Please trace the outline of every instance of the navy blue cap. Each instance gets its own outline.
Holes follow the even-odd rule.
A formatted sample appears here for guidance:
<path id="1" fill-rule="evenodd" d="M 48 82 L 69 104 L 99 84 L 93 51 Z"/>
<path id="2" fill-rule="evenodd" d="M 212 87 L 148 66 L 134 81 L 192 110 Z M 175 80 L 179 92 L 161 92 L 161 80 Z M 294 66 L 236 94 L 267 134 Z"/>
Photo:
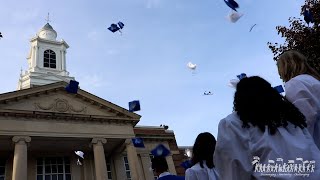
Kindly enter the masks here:
<path id="1" fill-rule="evenodd" d="M 240 80 L 247 77 L 248 76 L 244 73 L 239 74 L 241 75 L 237 75 L 238 79 Z"/>
<path id="2" fill-rule="evenodd" d="M 123 29 L 124 25 L 120 20 L 118 23 L 119 28 L 122 29 Z"/>
<path id="3" fill-rule="evenodd" d="M 304 17 L 304 19 L 307 23 L 308 25 L 311 21 L 311 23 L 315 23 L 314 22 L 313 16 L 310 10 L 309 9 L 305 9 L 303 13 Z"/>
<path id="4" fill-rule="evenodd" d="M 134 100 L 134 101 L 129 102 L 129 110 L 130 112 L 139 111 L 140 109 L 140 102 L 138 100 Z"/>
<path id="5" fill-rule="evenodd" d="M 65 87 L 65 90 L 69 93 L 77 94 L 75 93 L 77 93 L 78 89 L 79 82 L 78 82 L 74 80 L 70 80 L 69 84 Z"/>
<path id="6" fill-rule="evenodd" d="M 159 144 L 158 146 L 151 151 L 151 154 L 157 157 L 157 156 L 164 157 L 168 156 L 170 153 L 170 152 L 163 144 Z"/>
<path id="7" fill-rule="evenodd" d="M 191 160 L 187 160 L 185 161 L 180 164 L 185 170 L 192 167 L 192 165 Z"/>
<path id="8" fill-rule="evenodd" d="M 283 86 L 281 85 L 277 85 L 279 86 L 275 86 L 274 89 L 278 91 L 278 93 L 280 93 L 284 92 Z"/>
<path id="9" fill-rule="evenodd" d="M 120 28 L 116 25 L 118 24 L 111 24 L 109 28 L 108 28 L 110 31 L 114 33 L 115 32 L 119 30 Z"/>
<path id="10" fill-rule="evenodd" d="M 240 8 L 239 7 L 238 3 L 233 0 L 224 0 L 224 1 L 229 7 L 235 11 L 237 11 L 236 8 Z"/>
<path id="11" fill-rule="evenodd" d="M 141 148 L 145 148 L 143 141 L 143 139 L 141 138 L 132 138 L 132 142 L 134 146 L 134 147 Z"/>

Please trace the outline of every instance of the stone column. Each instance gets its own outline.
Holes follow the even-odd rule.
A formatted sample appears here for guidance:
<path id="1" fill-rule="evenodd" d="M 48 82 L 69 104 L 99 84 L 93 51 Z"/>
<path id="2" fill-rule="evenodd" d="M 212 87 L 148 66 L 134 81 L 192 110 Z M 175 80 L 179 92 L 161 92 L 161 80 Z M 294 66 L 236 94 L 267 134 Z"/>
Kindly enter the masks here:
<path id="1" fill-rule="evenodd" d="M 167 165 L 168 163 L 169 172 L 172 174 L 176 175 L 177 174 L 176 171 L 174 163 L 172 156 L 173 155 L 170 155 L 166 157 Z"/>
<path id="2" fill-rule="evenodd" d="M 131 176 L 132 180 L 141 180 L 143 179 L 143 175 L 141 174 L 139 174 L 140 166 L 136 150 L 132 143 L 131 139 L 128 139 L 125 141 L 126 145 L 127 155 L 130 168 Z"/>
<path id="3" fill-rule="evenodd" d="M 154 176 L 153 171 L 150 171 L 151 167 L 151 162 L 150 155 L 147 153 L 142 153 L 144 154 L 140 154 L 141 158 L 143 171 L 145 175 L 145 179 L 150 180 L 154 179 Z"/>
<path id="4" fill-rule="evenodd" d="M 31 142 L 31 138 L 27 136 L 14 136 L 12 139 L 12 140 L 15 144 L 14 154 L 13 165 L 13 171 L 12 180 L 25 180 L 27 177 L 27 143 Z"/>
<path id="5" fill-rule="evenodd" d="M 103 145 L 104 144 L 108 141 L 107 140 L 103 138 L 93 138 L 91 143 L 93 144 L 94 159 L 95 167 L 96 180 L 104 180 L 108 179 L 107 174 L 107 170 L 106 166 L 105 155 Z"/>
<path id="6" fill-rule="evenodd" d="M 61 51 L 63 52 L 63 56 L 61 57 L 63 57 L 63 61 L 62 62 L 64 66 L 63 67 L 63 71 L 67 71 L 66 68 L 66 50 Z"/>

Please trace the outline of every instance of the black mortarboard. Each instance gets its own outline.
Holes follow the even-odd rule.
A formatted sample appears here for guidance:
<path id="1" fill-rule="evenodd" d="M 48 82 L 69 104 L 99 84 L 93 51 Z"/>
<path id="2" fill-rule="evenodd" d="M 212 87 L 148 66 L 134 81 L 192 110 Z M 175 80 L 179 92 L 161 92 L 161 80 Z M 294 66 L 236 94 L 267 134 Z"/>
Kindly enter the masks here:
<path id="1" fill-rule="evenodd" d="M 119 21 L 118 24 L 118 25 L 121 30 L 124 26 L 124 24 L 123 23 Z"/>
<path id="2" fill-rule="evenodd" d="M 304 17 L 304 19 L 307 23 L 307 24 L 315 22 L 314 21 L 313 16 L 310 10 L 306 8 L 303 13 Z"/>
<path id="3" fill-rule="evenodd" d="M 78 82 L 74 80 L 70 80 L 70 82 L 65 88 L 65 89 L 68 93 L 72 93 L 76 94 L 78 90 L 78 88 L 79 82 Z"/>
<path id="4" fill-rule="evenodd" d="M 238 3 L 233 0 L 224 0 L 224 1 L 229 7 L 235 11 L 237 11 L 236 8 L 240 8 L 239 7 Z"/>
<path id="5" fill-rule="evenodd" d="M 143 141 L 143 139 L 141 138 L 132 138 L 132 142 L 134 146 L 135 147 L 140 148 L 144 148 L 145 147 Z"/>
<path id="6" fill-rule="evenodd" d="M 273 88 L 279 92 L 277 93 L 283 93 L 284 91 L 283 86 L 281 85 L 279 85 Z"/>
<path id="7" fill-rule="evenodd" d="M 238 79 L 240 80 L 247 77 L 248 76 L 244 73 L 239 74 L 241 75 L 237 75 Z"/>
<path id="8" fill-rule="evenodd" d="M 187 160 L 183 162 L 180 164 L 183 168 L 184 167 L 185 170 L 192 167 L 192 165 L 191 160 Z"/>
<path id="9" fill-rule="evenodd" d="M 140 109 L 140 102 L 138 100 L 134 100 L 134 101 L 129 102 L 129 110 L 130 112 L 139 111 Z"/>
<path id="10" fill-rule="evenodd" d="M 151 151 L 151 154 L 155 156 L 155 157 L 162 156 L 160 157 L 165 157 L 169 155 L 170 153 L 170 152 L 163 144 L 159 144 L 158 146 Z"/>
<path id="11" fill-rule="evenodd" d="M 118 24 L 111 24 L 109 28 L 108 28 L 110 31 L 114 33 L 115 32 L 119 30 L 120 28 L 116 25 Z"/>

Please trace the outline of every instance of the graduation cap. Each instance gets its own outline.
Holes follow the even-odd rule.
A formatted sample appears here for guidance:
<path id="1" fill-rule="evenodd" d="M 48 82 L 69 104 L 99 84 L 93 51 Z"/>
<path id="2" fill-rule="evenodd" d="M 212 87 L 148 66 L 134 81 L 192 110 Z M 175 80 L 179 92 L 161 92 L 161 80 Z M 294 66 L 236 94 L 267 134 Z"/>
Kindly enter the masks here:
<path id="1" fill-rule="evenodd" d="M 238 79 L 240 80 L 247 77 L 248 76 L 244 73 L 239 74 L 241 75 L 237 75 Z"/>
<path id="2" fill-rule="evenodd" d="M 3 37 L 0 31 L 0 38 L 4 38 Z"/>
<path id="3" fill-rule="evenodd" d="M 115 32 L 119 30 L 120 28 L 116 25 L 118 24 L 111 24 L 109 28 L 108 28 L 110 31 L 114 33 Z"/>
<path id="4" fill-rule="evenodd" d="M 274 89 L 278 91 L 278 93 L 283 93 L 284 91 L 283 86 L 281 85 L 277 85 L 279 86 L 275 86 Z"/>
<path id="5" fill-rule="evenodd" d="M 134 100 L 134 101 L 129 102 L 129 110 L 130 112 L 139 111 L 140 109 L 140 102 L 138 100 Z"/>
<path id="6" fill-rule="evenodd" d="M 163 144 L 159 144 L 158 146 L 151 151 L 151 154 L 155 156 L 155 157 L 159 156 L 164 157 L 168 156 L 170 153 L 170 152 Z"/>
<path id="7" fill-rule="evenodd" d="M 118 24 L 119 28 L 122 29 L 123 29 L 124 25 L 123 23 L 119 21 Z"/>
<path id="8" fill-rule="evenodd" d="M 187 169 L 192 167 L 192 164 L 190 160 L 187 160 L 185 161 L 180 164 L 186 171 Z"/>
<path id="9" fill-rule="evenodd" d="M 75 151 L 75 154 L 83 159 L 84 159 L 84 153 L 81 151 Z"/>
<path id="10" fill-rule="evenodd" d="M 210 91 L 207 92 L 206 90 L 204 93 L 204 95 L 212 95 L 214 94 Z"/>
<path id="11" fill-rule="evenodd" d="M 141 148 L 145 148 L 143 141 L 143 139 L 141 138 L 132 138 L 132 142 L 134 146 L 134 147 Z"/>
<path id="12" fill-rule="evenodd" d="M 312 24 L 314 21 L 313 16 L 311 12 L 308 8 L 305 8 L 304 13 L 303 11 L 304 19 L 307 23 L 308 25 L 311 21 Z"/>
<path id="13" fill-rule="evenodd" d="M 233 0 L 224 0 L 224 1 L 229 7 L 235 11 L 237 11 L 236 8 L 240 8 L 239 7 L 238 3 Z"/>
<path id="14" fill-rule="evenodd" d="M 233 23 L 235 23 L 244 15 L 242 14 L 243 13 L 233 12 L 229 15 L 228 16 L 228 20 Z"/>
<path id="15" fill-rule="evenodd" d="M 84 153 L 81 151 L 75 151 L 75 154 L 78 156 L 82 158 L 82 160 L 80 160 L 79 157 L 76 163 L 78 165 L 82 165 L 84 157 Z"/>
<path id="16" fill-rule="evenodd" d="M 77 93 L 78 89 L 79 82 L 78 82 L 74 80 L 70 80 L 69 84 L 65 87 L 65 90 L 69 93 L 77 94 L 75 93 Z"/>
<path id="17" fill-rule="evenodd" d="M 239 83 L 239 79 L 231 79 L 228 85 L 229 87 L 236 88 L 237 84 Z"/>

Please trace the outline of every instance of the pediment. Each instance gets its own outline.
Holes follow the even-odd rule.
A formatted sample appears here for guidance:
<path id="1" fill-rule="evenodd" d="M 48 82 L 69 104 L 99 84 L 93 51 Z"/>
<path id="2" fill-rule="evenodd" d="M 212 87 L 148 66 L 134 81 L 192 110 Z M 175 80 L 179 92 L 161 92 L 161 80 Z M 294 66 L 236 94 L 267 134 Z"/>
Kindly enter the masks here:
<path id="1" fill-rule="evenodd" d="M 63 82 L 59 82 L 55 83 L 36 87 L 12 92 L 0 94 L 0 112 L 7 111 L 32 112 L 61 113 L 60 114 L 72 115 L 95 116 L 97 117 L 122 119 L 139 120 L 141 116 L 137 114 L 130 112 L 127 110 L 110 102 L 98 97 L 91 94 L 83 90 L 79 89 L 77 94 L 71 94 L 66 92 L 64 88 L 68 83 Z"/>

